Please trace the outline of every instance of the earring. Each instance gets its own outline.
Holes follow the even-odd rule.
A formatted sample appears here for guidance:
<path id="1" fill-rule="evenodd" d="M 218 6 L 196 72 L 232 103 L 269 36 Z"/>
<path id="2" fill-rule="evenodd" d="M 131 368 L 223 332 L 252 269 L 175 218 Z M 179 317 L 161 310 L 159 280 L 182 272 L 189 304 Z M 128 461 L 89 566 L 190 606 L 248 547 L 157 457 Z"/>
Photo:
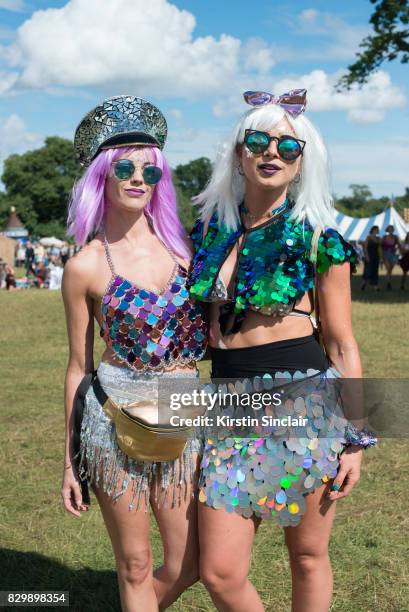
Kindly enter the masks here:
<path id="1" fill-rule="evenodd" d="M 294 178 L 292 182 L 296 184 L 298 184 L 300 182 L 301 178 L 301 173 L 298 173 L 295 178 Z"/>
<path id="2" fill-rule="evenodd" d="M 237 167 L 236 165 L 238 173 L 242 176 L 244 176 L 244 173 L 241 165 L 240 162 L 237 162 Z"/>

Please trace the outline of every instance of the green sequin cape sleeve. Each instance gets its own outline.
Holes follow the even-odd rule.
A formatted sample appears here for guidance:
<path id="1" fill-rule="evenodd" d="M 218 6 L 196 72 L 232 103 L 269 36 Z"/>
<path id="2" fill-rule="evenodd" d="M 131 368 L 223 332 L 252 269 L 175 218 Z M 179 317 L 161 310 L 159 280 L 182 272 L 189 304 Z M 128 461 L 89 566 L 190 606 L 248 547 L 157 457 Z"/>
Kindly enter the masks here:
<path id="1" fill-rule="evenodd" d="M 203 239 L 203 222 L 197 221 L 192 231 L 191 236 L 195 246 L 195 251 L 189 283 L 189 290 L 196 299 L 207 301 L 218 301 L 213 292 L 217 276 L 226 258 L 239 237 L 244 233 L 244 239 L 241 245 L 235 278 L 234 291 L 231 302 L 223 306 L 226 316 L 232 311 L 242 319 L 246 311 L 250 308 L 269 315 L 282 315 L 292 310 L 294 306 L 314 284 L 314 268 L 310 258 L 311 244 L 313 229 L 308 222 L 302 223 L 290 219 L 290 210 L 286 210 L 279 218 L 246 231 L 242 227 L 236 230 L 229 230 L 223 223 L 219 226 L 216 213 L 211 219 L 206 235 Z M 317 272 L 321 274 L 326 272 L 330 266 L 350 262 L 352 271 L 356 270 L 357 255 L 354 248 L 334 228 L 328 228 L 321 235 L 318 242 L 317 263 Z M 234 325 L 236 331 L 240 325 Z"/>
<path id="2" fill-rule="evenodd" d="M 332 228 L 330 228 L 321 234 L 318 245 L 317 262 L 317 273 L 325 273 L 331 265 L 350 262 L 352 272 L 356 272 L 356 265 L 358 261 L 357 253 L 353 246 L 343 238 L 339 232 Z"/>

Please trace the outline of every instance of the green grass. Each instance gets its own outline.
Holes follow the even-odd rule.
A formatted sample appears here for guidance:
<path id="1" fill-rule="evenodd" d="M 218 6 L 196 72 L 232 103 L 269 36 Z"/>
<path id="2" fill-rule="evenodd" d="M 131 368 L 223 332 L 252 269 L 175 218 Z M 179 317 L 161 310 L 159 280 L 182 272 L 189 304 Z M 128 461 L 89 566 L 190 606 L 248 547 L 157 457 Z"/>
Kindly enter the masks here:
<path id="1" fill-rule="evenodd" d="M 112 550 L 95 499 L 90 512 L 79 521 L 63 512 L 59 495 L 64 443 L 63 380 L 67 357 L 66 334 L 60 293 L 35 290 L 0 293 L 1 331 L 0 356 L 0 542 L 0 590 L 21 589 L 70 590 L 71 610 L 100 612 L 120 610 Z M 331 541 L 331 552 L 335 584 L 332 612 L 403 612 L 409 609 L 408 549 L 409 443 L 406 439 L 381 440 L 379 447 L 366 453 L 361 482 L 349 497 L 339 503 Z M 359 279 L 354 279 L 354 331 L 360 347 L 366 377 L 407 377 L 409 362 L 407 324 L 409 292 L 359 292 Z M 290 609 L 290 573 L 281 529 L 272 523 L 262 523 L 254 549 L 251 577 L 260 593 L 268 611 Z M 188 590 L 170 610 L 175 611 L 210 611 L 214 609 L 204 588 L 199 584 Z M 155 523 L 152 535 L 156 565 L 161 561 L 160 538 Z M 97 356 L 102 346 L 98 338 Z"/>

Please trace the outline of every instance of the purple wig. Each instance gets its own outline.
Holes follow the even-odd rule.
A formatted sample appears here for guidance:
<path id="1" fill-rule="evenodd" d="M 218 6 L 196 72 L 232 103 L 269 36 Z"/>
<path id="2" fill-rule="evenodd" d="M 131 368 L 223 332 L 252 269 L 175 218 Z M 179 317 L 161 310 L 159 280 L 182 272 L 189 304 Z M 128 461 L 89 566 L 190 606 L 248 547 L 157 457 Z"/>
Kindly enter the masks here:
<path id="1" fill-rule="evenodd" d="M 190 259 L 191 254 L 186 235 L 177 213 L 177 200 L 169 166 L 161 151 L 156 147 L 135 147 L 111 148 L 100 152 L 87 169 L 79 181 L 74 185 L 68 211 L 67 234 L 73 236 L 77 244 L 84 245 L 89 236 L 102 228 L 105 220 L 108 205 L 104 195 L 106 178 L 112 163 L 137 149 L 144 153 L 147 159 L 162 169 L 162 178 L 154 188 L 152 198 L 143 211 L 151 221 L 154 230 L 159 239 L 175 254 L 183 258 Z"/>

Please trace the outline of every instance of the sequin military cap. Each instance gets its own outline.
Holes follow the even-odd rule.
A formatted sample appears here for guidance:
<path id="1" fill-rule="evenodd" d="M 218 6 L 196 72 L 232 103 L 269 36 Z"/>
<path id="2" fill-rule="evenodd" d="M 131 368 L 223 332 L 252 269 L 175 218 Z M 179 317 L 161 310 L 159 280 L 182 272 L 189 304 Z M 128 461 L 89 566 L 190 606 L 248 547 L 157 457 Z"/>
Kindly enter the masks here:
<path id="1" fill-rule="evenodd" d="M 82 120 L 75 131 L 74 144 L 76 155 L 81 165 L 88 166 L 101 149 L 134 145 L 156 146 L 163 150 L 167 135 L 167 124 L 165 118 L 159 109 L 149 102 L 139 97 L 128 95 L 120 95 L 105 100 L 89 112 Z"/>

